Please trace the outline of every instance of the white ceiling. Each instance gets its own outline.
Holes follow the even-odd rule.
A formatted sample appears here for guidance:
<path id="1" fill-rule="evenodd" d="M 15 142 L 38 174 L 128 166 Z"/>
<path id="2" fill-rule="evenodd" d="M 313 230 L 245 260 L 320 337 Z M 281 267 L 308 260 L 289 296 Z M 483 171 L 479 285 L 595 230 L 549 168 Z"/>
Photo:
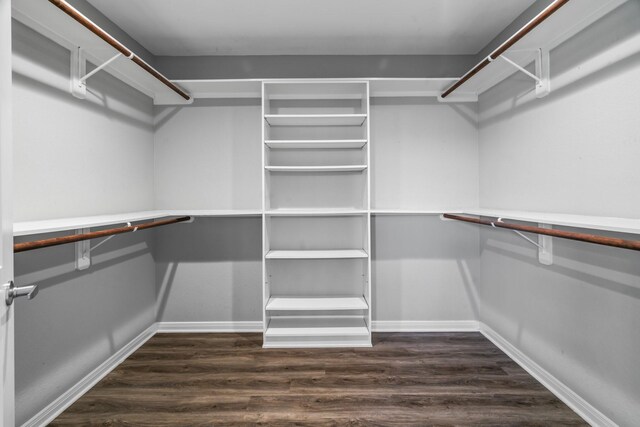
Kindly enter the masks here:
<path id="1" fill-rule="evenodd" d="M 327 54 L 476 54 L 531 4 L 535 0 L 87 0 L 155 55 L 282 55 Z"/>

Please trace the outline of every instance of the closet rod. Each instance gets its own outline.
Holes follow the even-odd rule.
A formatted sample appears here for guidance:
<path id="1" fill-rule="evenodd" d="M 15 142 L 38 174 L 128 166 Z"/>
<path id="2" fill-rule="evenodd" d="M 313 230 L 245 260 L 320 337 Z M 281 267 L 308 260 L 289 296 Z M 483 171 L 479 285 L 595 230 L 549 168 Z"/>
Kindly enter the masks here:
<path id="1" fill-rule="evenodd" d="M 567 231 L 552 229 L 548 229 L 532 226 L 522 225 L 502 222 L 498 220 L 487 220 L 451 214 L 443 214 L 444 218 L 500 228 L 508 229 L 539 234 L 579 241 L 587 242 L 602 245 L 622 248 L 640 251 L 640 241 L 627 240 L 623 239 L 576 232 Z"/>
<path id="2" fill-rule="evenodd" d="M 191 99 L 191 96 L 161 74 L 121 43 L 90 20 L 64 0 L 48 0 L 53 4 L 63 11 L 68 15 L 114 48 L 164 84 L 183 98 L 188 101 Z"/>
<path id="3" fill-rule="evenodd" d="M 546 8 L 492 52 L 482 61 L 465 74 L 450 87 L 446 91 L 442 93 L 441 98 L 445 98 L 480 71 L 496 59 L 508 49 L 539 25 L 569 1 L 570 0 L 555 0 Z"/>
<path id="4" fill-rule="evenodd" d="M 110 236 L 130 232 L 162 226 L 191 220 L 191 216 L 183 216 L 175 218 L 140 224 L 139 225 L 114 228 L 86 233 L 33 241 L 14 244 L 14 253 L 17 253 L 42 248 L 77 242 L 97 238 Z"/>

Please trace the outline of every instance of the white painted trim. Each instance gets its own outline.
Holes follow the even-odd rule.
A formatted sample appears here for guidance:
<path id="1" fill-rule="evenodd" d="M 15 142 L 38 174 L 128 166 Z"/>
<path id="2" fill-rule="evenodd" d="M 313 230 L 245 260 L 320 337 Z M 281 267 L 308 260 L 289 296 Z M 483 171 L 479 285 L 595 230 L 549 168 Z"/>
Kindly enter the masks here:
<path id="1" fill-rule="evenodd" d="M 375 332 L 468 332 L 479 331 L 479 322 L 474 320 L 436 321 L 384 321 L 374 320 L 372 323 L 372 331 Z"/>
<path id="2" fill-rule="evenodd" d="M 152 337 L 154 336 L 157 330 L 157 324 L 155 323 L 148 328 L 119 350 L 68 390 L 33 417 L 22 425 L 22 427 L 37 427 L 47 425 L 88 391 L 132 354 Z"/>
<path id="3" fill-rule="evenodd" d="M 484 323 L 480 323 L 480 332 L 489 340 L 556 396 L 568 406 L 588 423 L 593 426 L 612 427 L 617 427 L 617 424 L 602 413 L 558 379 L 530 358 L 495 331 Z"/>
<path id="4" fill-rule="evenodd" d="M 213 321 L 211 322 L 160 322 L 156 323 L 158 333 L 187 333 L 191 332 L 198 333 L 203 333 L 207 332 L 212 333 L 232 333 L 263 332 L 263 321 Z"/>

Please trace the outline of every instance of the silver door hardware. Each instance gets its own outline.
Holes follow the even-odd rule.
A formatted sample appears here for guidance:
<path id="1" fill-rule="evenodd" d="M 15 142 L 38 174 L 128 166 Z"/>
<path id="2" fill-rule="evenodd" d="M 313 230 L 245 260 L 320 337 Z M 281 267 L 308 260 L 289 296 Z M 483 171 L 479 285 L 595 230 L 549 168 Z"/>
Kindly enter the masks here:
<path id="1" fill-rule="evenodd" d="M 8 287 L 6 296 L 5 301 L 7 305 L 11 305 L 14 299 L 18 297 L 27 296 L 29 300 L 35 298 L 38 293 L 38 285 L 15 286 L 13 281 L 9 281 Z"/>

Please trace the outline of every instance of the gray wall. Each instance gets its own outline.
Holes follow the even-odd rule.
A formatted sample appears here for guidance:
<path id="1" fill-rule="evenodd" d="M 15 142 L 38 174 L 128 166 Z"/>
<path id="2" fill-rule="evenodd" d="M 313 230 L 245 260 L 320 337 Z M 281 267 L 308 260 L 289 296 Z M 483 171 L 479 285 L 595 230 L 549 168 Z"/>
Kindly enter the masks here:
<path id="1" fill-rule="evenodd" d="M 372 101 L 371 144 L 372 201 L 374 207 L 392 209 L 445 209 L 478 205 L 478 175 L 477 114 L 475 105 L 441 104 L 431 98 L 410 99 L 376 99 Z M 157 208 L 192 209 L 261 209 L 261 124 L 259 100 L 199 100 L 193 106 L 156 108 L 155 159 Z M 398 321 L 477 320 L 477 302 L 473 287 L 479 276 L 478 233 L 462 229 L 451 223 L 442 223 L 438 217 L 380 216 L 373 219 L 373 264 L 374 320 Z M 258 321 L 262 317 L 261 254 L 261 224 L 259 218 L 200 218 L 195 223 L 157 230 L 157 253 L 158 321 Z"/>
<path id="2" fill-rule="evenodd" d="M 157 289 L 157 320 L 167 322 L 262 321 L 262 240 L 261 217 L 237 218 L 197 218 L 195 223 L 157 229 L 156 265 Z"/>
<path id="3" fill-rule="evenodd" d="M 15 220 L 19 221 L 153 209 L 153 117 L 151 100 L 102 72 L 89 80 L 88 100 L 78 100 L 69 93 L 69 52 L 14 21 L 13 31 L 14 43 L 14 196 Z M 16 302 L 16 420 L 19 425 L 32 417 L 154 322 L 155 317 L 155 264 L 151 252 L 153 234 L 143 232 L 115 238 L 94 251 L 92 268 L 81 272 L 74 271 L 74 244 L 15 255 L 15 279 L 18 284 L 38 283 L 41 290 L 36 300 Z"/>
<path id="4" fill-rule="evenodd" d="M 479 249 L 479 233 L 477 229 L 462 227 L 454 222 L 442 222 L 438 216 L 374 216 L 372 222 L 372 278 L 373 308 L 372 315 L 374 321 L 447 321 L 478 320 L 479 305 L 477 287 L 480 276 Z"/>
<path id="5" fill-rule="evenodd" d="M 229 99 L 213 100 L 195 100 L 193 105 L 182 107 L 155 107 L 155 206 L 159 209 L 261 209 L 262 150 L 261 137 L 261 108 L 259 99 L 233 100 Z"/>
<path id="6" fill-rule="evenodd" d="M 640 269 L 636 255 L 630 251 L 554 239 L 554 266 L 543 266 L 536 261 L 536 249 L 513 234 L 483 228 L 481 235 L 482 271 L 481 289 L 481 320 L 617 423 L 632 427 L 640 418 L 640 371 L 637 367 L 637 355 L 640 351 Z M 637 194 L 640 182 L 637 166 L 640 155 L 640 87 L 637 80 L 640 73 L 640 55 L 636 55 L 555 91 L 543 99 L 522 103 L 523 94 L 533 86 L 529 80 L 516 75 L 482 96 L 479 103 L 480 115 L 481 203 L 483 207 L 640 218 L 640 203 Z M 640 31 L 640 2 L 633 0 L 583 33 L 552 52 L 552 78 L 574 68 L 608 48 L 613 48 Z"/>
<path id="7" fill-rule="evenodd" d="M 153 208 L 153 117 L 151 99 L 107 74 L 101 72 L 88 80 L 87 100 L 78 100 L 69 93 L 70 54 L 67 50 L 13 20 L 14 80 L 14 164 L 14 221 L 22 221 L 146 210 Z"/>

